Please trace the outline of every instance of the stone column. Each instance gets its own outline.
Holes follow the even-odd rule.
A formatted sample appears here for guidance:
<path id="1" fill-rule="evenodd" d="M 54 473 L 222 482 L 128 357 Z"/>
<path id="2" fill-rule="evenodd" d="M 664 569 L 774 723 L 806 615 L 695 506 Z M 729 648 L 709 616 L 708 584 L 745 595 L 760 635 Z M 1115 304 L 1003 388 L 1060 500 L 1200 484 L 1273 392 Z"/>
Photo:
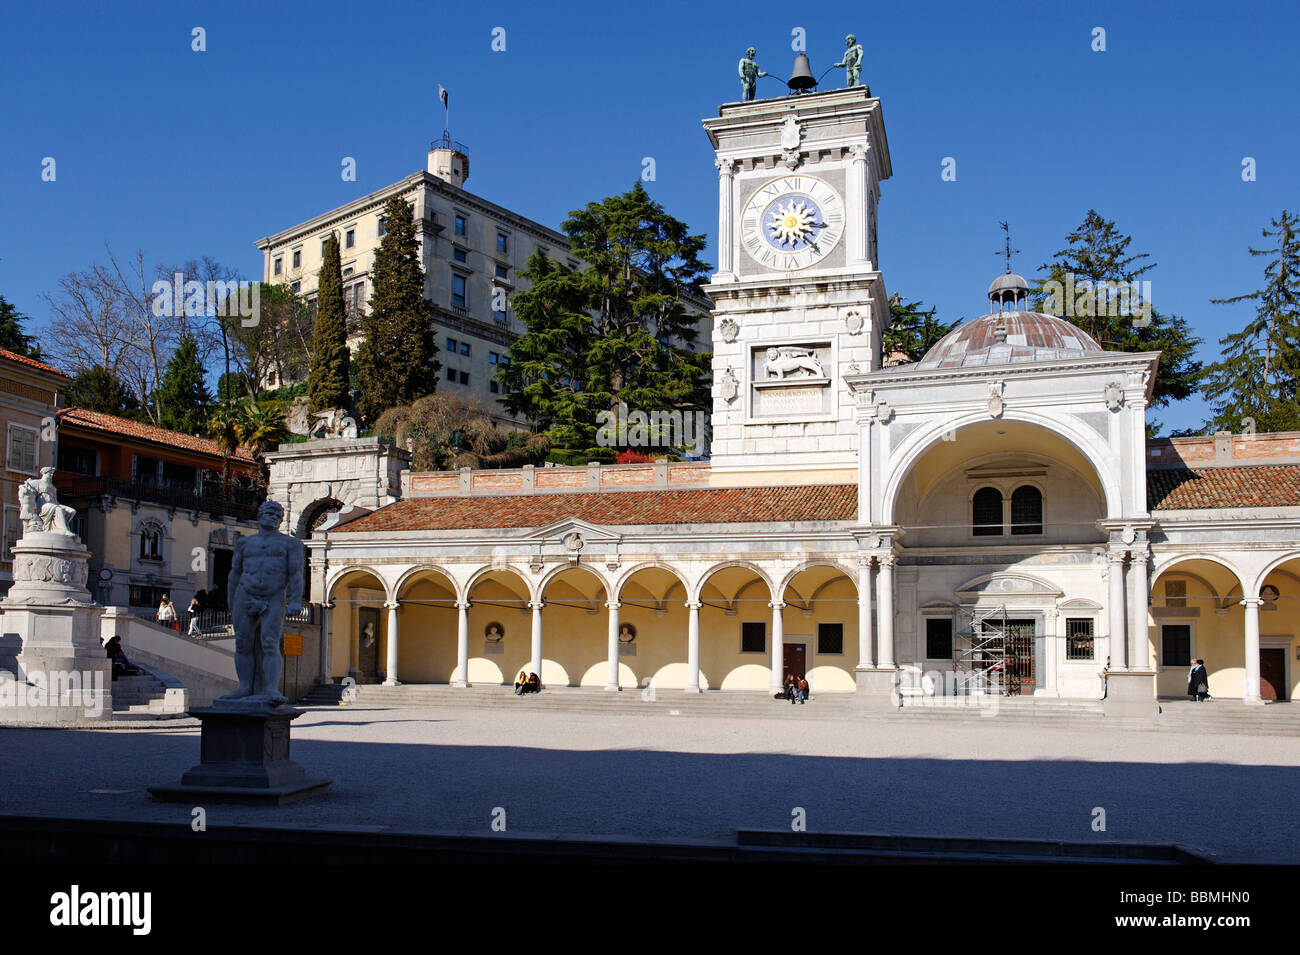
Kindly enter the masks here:
<path id="1" fill-rule="evenodd" d="M 531 646 L 531 653 L 530 672 L 535 673 L 541 678 L 542 662 L 542 609 L 545 604 L 541 601 L 531 601 L 529 605 L 532 611 Z"/>
<path id="2" fill-rule="evenodd" d="M 686 604 L 688 611 L 688 670 L 686 692 L 691 693 L 697 693 L 701 691 L 700 680 L 699 613 L 702 605 L 698 602 L 691 601 Z"/>
<path id="3" fill-rule="evenodd" d="M 328 685 L 331 681 L 332 645 L 332 601 L 321 604 L 321 640 L 318 678 L 321 685 Z"/>
<path id="4" fill-rule="evenodd" d="M 873 653 L 872 579 L 872 557 L 859 557 L 859 568 L 857 585 L 858 593 L 859 645 L 859 669 L 867 669 L 874 668 L 875 664 Z"/>
<path id="5" fill-rule="evenodd" d="M 1260 638 L 1259 609 L 1263 601 L 1256 596 L 1240 600 L 1245 609 L 1244 645 L 1245 661 L 1242 699 L 1244 703 L 1262 703 L 1260 692 L 1261 671 L 1260 664 Z"/>
<path id="6" fill-rule="evenodd" d="M 1112 669 L 1122 670 L 1128 668 L 1127 642 L 1125 620 L 1124 551 L 1112 549 L 1107 552 L 1109 596 L 1108 619 L 1110 656 Z"/>
<path id="7" fill-rule="evenodd" d="M 386 601 L 384 605 L 388 610 L 387 662 L 384 686 L 396 686 L 400 684 L 397 678 L 399 641 L 398 636 L 398 609 L 400 605 L 398 601 Z"/>
<path id="8" fill-rule="evenodd" d="M 719 223 L 718 238 L 716 247 L 718 260 L 717 274 L 734 279 L 736 266 L 734 259 L 735 250 L 734 193 L 734 174 L 738 163 L 731 159 L 719 157 L 714 161 L 719 173 Z"/>
<path id="9" fill-rule="evenodd" d="M 782 601 L 770 601 L 769 606 L 772 610 L 772 636 L 771 659 L 770 688 L 775 691 L 781 689 L 783 677 L 782 672 L 784 664 L 783 657 L 784 638 L 783 619 L 783 610 L 786 604 Z"/>
<path id="10" fill-rule="evenodd" d="M 1144 549 L 1130 551 L 1130 561 L 1128 575 L 1129 655 L 1129 668 L 1143 670 L 1150 669 L 1149 637 L 1148 617 L 1149 613 L 1148 582 L 1149 553 Z"/>
<path id="11" fill-rule="evenodd" d="M 452 685 L 457 687 L 466 688 L 470 686 L 468 679 L 469 641 L 468 609 L 472 606 L 469 601 L 457 601 L 456 605 L 458 612 L 457 647 L 457 658 L 458 678 L 452 680 Z"/>
<path id="12" fill-rule="evenodd" d="M 619 659 L 620 603 L 616 601 L 608 601 L 604 604 L 608 610 L 607 649 L 608 657 L 608 673 L 605 689 L 609 691 L 617 691 L 619 687 Z"/>
<path id="13" fill-rule="evenodd" d="M 894 612 L 893 608 L 894 568 L 897 558 L 890 552 L 879 556 L 879 570 L 877 576 L 877 597 L 879 621 L 879 667 L 884 668 L 894 668 L 896 664 L 894 656 Z"/>
<path id="14" fill-rule="evenodd" d="M 847 258 L 849 265 L 865 263 L 867 258 L 869 227 L 869 213 L 867 199 L 867 163 L 868 145 L 854 145 L 849 147 L 851 159 L 846 182 Z"/>

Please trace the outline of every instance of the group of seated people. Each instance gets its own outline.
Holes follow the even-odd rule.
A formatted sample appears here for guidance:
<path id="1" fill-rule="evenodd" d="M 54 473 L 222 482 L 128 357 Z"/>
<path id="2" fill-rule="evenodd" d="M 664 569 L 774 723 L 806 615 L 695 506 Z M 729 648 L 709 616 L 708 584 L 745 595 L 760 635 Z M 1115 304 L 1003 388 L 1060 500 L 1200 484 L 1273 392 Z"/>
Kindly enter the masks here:
<path id="1" fill-rule="evenodd" d="M 789 700 L 792 705 L 796 703 L 806 703 L 810 688 L 808 682 L 803 674 L 796 675 L 788 674 L 781 693 L 777 694 L 777 698 Z"/>
<path id="2" fill-rule="evenodd" d="M 540 692 L 541 684 L 539 677 L 536 673 L 527 673 L 521 671 L 515 683 L 515 694 L 520 695 L 531 692 L 535 693 Z"/>

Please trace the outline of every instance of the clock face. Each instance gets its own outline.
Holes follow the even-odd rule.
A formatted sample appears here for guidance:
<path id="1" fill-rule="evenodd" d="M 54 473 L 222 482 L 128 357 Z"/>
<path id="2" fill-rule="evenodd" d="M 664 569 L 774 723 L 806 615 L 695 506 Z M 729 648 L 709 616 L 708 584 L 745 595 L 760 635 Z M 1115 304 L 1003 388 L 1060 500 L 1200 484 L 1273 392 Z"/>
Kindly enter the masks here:
<path id="1" fill-rule="evenodd" d="M 742 240 L 750 257 L 763 266 L 782 271 L 798 270 L 815 264 L 837 245 L 844 231 L 844 206 L 839 194 L 824 181 L 804 175 L 791 175 L 768 182 L 751 197 L 742 214 Z"/>

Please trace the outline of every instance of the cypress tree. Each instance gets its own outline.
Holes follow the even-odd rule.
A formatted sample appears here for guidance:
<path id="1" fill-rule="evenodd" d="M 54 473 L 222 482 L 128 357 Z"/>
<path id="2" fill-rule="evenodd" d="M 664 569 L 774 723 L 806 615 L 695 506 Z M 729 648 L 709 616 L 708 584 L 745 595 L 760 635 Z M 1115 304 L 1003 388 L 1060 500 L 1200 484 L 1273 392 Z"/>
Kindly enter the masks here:
<path id="1" fill-rule="evenodd" d="M 319 273 L 317 305 L 309 375 L 309 406 L 311 411 L 322 411 L 349 408 L 348 369 L 350 355 L 346 339 L 346 320 L 343 293 L 339 241 L 334 234 L 325 241 L 324 261 Z"/>
<path id="2" fill-rule="evenodd" d="M 1265 268 L 1265 286 L 1259 290 L 1225 299 L 1211 300 L 1216 304 L 1233 304 L 1244 301 L 1258 302 L 1256 316 L 1239 331 L 1220 339 L 1224 359 L 1209 366 L 1203 394 L 1212 407 L 1211 428 L 1235 431 L 1248 428 L 1252 418 L 1255 431 L 1300 431 L 1300 231 L 1300 219 L 1283 210 L 1281 217 L 1271 221 L 1272 230 L 1262 229 L 1262 236 L 1278 240 L 1275 248 L 1247 250 L 1253 256 L 1274 256 Z"/>
<path id="3" fill-rule="evenodd" d="M 176 350 L 167 364 L 154 397 L 161 427 L 194 435 L 202 433 L 212 402 L 212 397 L 205 384 L 205 371 L 198 359 L 197 341 L 189 334 L 182 337 Z"/>
<path id="4" fill-rule="evenodd" d="M 369 301 L 369 311 L 362 319 L 363 340 L 357 350 L 358 412 L 365 421 L 373 423 L 386 409 L 406 404 L 435 390 L 441 365 L 437 358 L 431 306 L 423 294 L 425 276 L 421 266 L 412 210 L 404 199 L 394 196 L 385 204 L 385 232 L 372 267 L 373 292 Z"/>
<path id="5" fill-rule="evenodd" d="M 889 300 L 891 323 L 882 335 L 883 359 L 887 361 L 894 352 L 901 352 L 912 362 L 920 361 L 931 347 L 957 326 L 961 322 L 942 323 L 935 319 L 937 308 L 925 309 L 920 301 L 905 302 L 897 292 Z"/>
<path id="6" fill-rule="evenodd" d="M 139 401 L 131 390 L 109 371 L 99 364 L 78 373 L 68 387 L 66 395 L 68 407 L 82 408 L 103 413 L 137 419 L 140 415 Z"/>
<path id="7" fill-rule="evenodd" d="M 39 349 L 30 337 L 23 333 L 22 324 L 28 318 L 20 313 L 0 294 L 0 347 L 25 357 L 40 360 L 42 356 Z"/>

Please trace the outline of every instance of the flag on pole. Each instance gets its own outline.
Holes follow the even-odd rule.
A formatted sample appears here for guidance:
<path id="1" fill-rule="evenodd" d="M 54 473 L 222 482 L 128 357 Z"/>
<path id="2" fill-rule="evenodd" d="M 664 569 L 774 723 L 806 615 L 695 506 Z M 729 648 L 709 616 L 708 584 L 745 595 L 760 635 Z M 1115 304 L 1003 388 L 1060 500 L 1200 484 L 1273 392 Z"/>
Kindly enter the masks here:
<path id="1" fill-rule="evenodd" d="M 449 96 L 447 91 L 440 83 L 438 86 L 438 96 L 442 104 L 445 108 L 449 108 Z"/>

